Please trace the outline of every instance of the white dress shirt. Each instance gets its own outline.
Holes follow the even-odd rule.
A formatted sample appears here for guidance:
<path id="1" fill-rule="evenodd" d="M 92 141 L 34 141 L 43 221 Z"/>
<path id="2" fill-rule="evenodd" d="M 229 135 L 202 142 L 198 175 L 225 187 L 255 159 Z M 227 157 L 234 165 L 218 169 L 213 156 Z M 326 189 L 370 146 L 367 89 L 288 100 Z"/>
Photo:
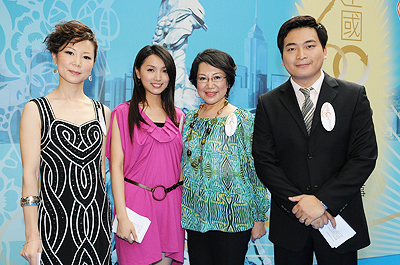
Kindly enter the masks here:
<path id="1" fill-rule="evenodd" d="M 321 69 L 321 74 L 317 81 L 310 87 L 314 88 L 310 91 L 310 97 L 315 107 L 316 105 L 321 88 L 324 78 L 325 75 L 323 71 Z M 291 77 L 290 79 L 291 83 L 295 93 L 300 109 L 301 111 L 302 107 L 302 106 L 305 100 L 305 96 L 304 95 L 300 90 L 301 86 L 299 86 Z"/>

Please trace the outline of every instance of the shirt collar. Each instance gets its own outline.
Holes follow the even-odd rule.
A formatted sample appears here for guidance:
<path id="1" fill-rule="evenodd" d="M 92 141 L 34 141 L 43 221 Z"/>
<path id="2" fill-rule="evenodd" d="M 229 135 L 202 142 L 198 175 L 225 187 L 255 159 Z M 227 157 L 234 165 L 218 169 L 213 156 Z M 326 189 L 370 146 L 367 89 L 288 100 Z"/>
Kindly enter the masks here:
<path id="1" fill-rule="evenodd" d="M 319 95 L 325 75 L 325 74 L 321 69 L 321 74 L 320 76 L 315 83 L 311 86 L 317 93 Z M 296 83 L 291 77 L 290 79 L 291 83 L 295 92 L 298 91 L 302 87 Z"/>

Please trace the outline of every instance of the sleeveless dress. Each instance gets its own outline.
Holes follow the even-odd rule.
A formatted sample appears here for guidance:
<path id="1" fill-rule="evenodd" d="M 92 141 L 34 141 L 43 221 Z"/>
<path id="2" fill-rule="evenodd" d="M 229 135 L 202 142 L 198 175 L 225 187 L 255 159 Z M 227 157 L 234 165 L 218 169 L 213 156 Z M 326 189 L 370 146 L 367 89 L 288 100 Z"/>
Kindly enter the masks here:
<path id="1" fill-rule="evenodd" d="M 169 187 L 177 183 L 180 177 L 182 149 L 182 134 L 178 127 L 167 117 L 163 127 L 159 127 L 143 112 L 139 105 L 139 109 L 143 118 L 148 124 L 141 123 L 140 129 L 134 127 L 132 142 L 130 138 L 128 119 L 129 103 L 125 102 L 117 106 L 111 114 L 110 128 L 112 128 L 113 122 L 117 121 L 120 132 L 121 143 L 124 154 L 124 177 L 150 187 L 161 185 Z M 172 264 L 182 264 L 184 260 L 184 231 L 180 225 L 182 194 L 182 185 L 168 193 L 164 200 L 156 201 L 152 196 L 151 192 L 125 181 L 125 198 L 126 206 L 135 212 L 150 219 L 151 223 L 141 243 L 130 243 L 115 236 L 115 241 L 119 265 L 147 265 L 161 260 L 163 251 L 165 256 L 173 259 Z M 110 159 L 112 134 L 110 129 L 107 138 L 106 156 Z M 175 108 L 178 121 L 181 120 L 183 125 L 184 114 L 179 108 Z"/>
<path id="2" fill-rule="evenodd" d="M 88 121 L 79 126 L 64 120 L 57 119 L 47 98 L 43 97 L 31 100 L 37 104 L 41 120 L 41 157 L 40 161 L 41 187 L 40 196 L 42 201 L 38 208 L 39 226 L 43 248 L 41 264 L 62 264 L 66 265 L 77 264 L 111 264 L 111 208 L 104 185 L 101 167 L 102 157 L 101 157 L 103 138 L 98 115 L 102 113 L 103 107 L 100 102 L 92 100 L 97 119 Z"/>

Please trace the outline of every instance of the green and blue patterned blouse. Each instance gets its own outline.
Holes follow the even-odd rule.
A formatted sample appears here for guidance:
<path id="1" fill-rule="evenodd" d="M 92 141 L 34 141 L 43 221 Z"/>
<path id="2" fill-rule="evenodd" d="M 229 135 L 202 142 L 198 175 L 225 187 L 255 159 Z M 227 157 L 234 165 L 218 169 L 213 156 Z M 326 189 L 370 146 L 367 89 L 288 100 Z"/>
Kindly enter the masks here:
<path id="1" fill-rule="evenodd" d="M 267 189 L 260 181 L 256 174 L 252 154 L 252 138 L 254 122 L 254 115 L 246 110 L 238 108 L 234 112 L 237 118 L 237 128 L 232 136 L 227 136 L 225 132 L 225 124 L 228 117 L 219 117 L 216 124 L 212 126 L 211 134 L 207 136 L 203 149 L 203 160 L 196 167 L 192 166 L 191 161 L 197 161 L 201 151 L 200 143 L 210 125 L 212 118 L 197 118 L 192 131 L 192 138 L 188 142 L 187 137 L 191 130 L 189 124 L 193 121 L 196 110 L 192 110 L 187 114 L 183 134 L 183 151 L 182 160 L 184 181 L 183 188 L 182 211 L 182 228 L 203 232 L 214 230 L 229 232 L 238 232 L 247 230 L 252 228 L 255 221 L 267 221 L 267 212 L 269 208 L 269 198 Z M 187 154 L 188 148 L 192 153 L 190 158 Z"/>

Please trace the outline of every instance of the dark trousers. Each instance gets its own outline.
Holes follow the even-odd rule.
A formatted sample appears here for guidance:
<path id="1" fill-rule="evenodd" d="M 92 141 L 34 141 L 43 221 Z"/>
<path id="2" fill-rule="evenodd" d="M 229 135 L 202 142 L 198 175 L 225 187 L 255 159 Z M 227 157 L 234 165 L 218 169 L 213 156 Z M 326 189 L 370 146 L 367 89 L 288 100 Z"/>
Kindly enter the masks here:
<path id="1" fill-rule="evenodd" d="M 313 252 L 315 252 L 316 257 L 318 265 L 357 265 L 357 251 L 349 252 L 344 254 L 340 254 L 334 251 L 318 231 L 311 231 L 308 236 L 307 240 L 303 249 L 298 252 L 293 252 L 282 247 L 274 245 L 274 253 L 275 265 L 312 265 L 313 259 Z"/>
<path id="2" fill-rule="evenodd" d="M 190 265 L 237 265 L 243 265 L 245 260 L 245 256 L 247 252 L 249 242 L 251 235 L 251 229 L 246 231 L 233 233 L 217 231 L 210 231 L 203 233 L 191 230 L 187 230 L 187 237 L 189 259 Z"/>

